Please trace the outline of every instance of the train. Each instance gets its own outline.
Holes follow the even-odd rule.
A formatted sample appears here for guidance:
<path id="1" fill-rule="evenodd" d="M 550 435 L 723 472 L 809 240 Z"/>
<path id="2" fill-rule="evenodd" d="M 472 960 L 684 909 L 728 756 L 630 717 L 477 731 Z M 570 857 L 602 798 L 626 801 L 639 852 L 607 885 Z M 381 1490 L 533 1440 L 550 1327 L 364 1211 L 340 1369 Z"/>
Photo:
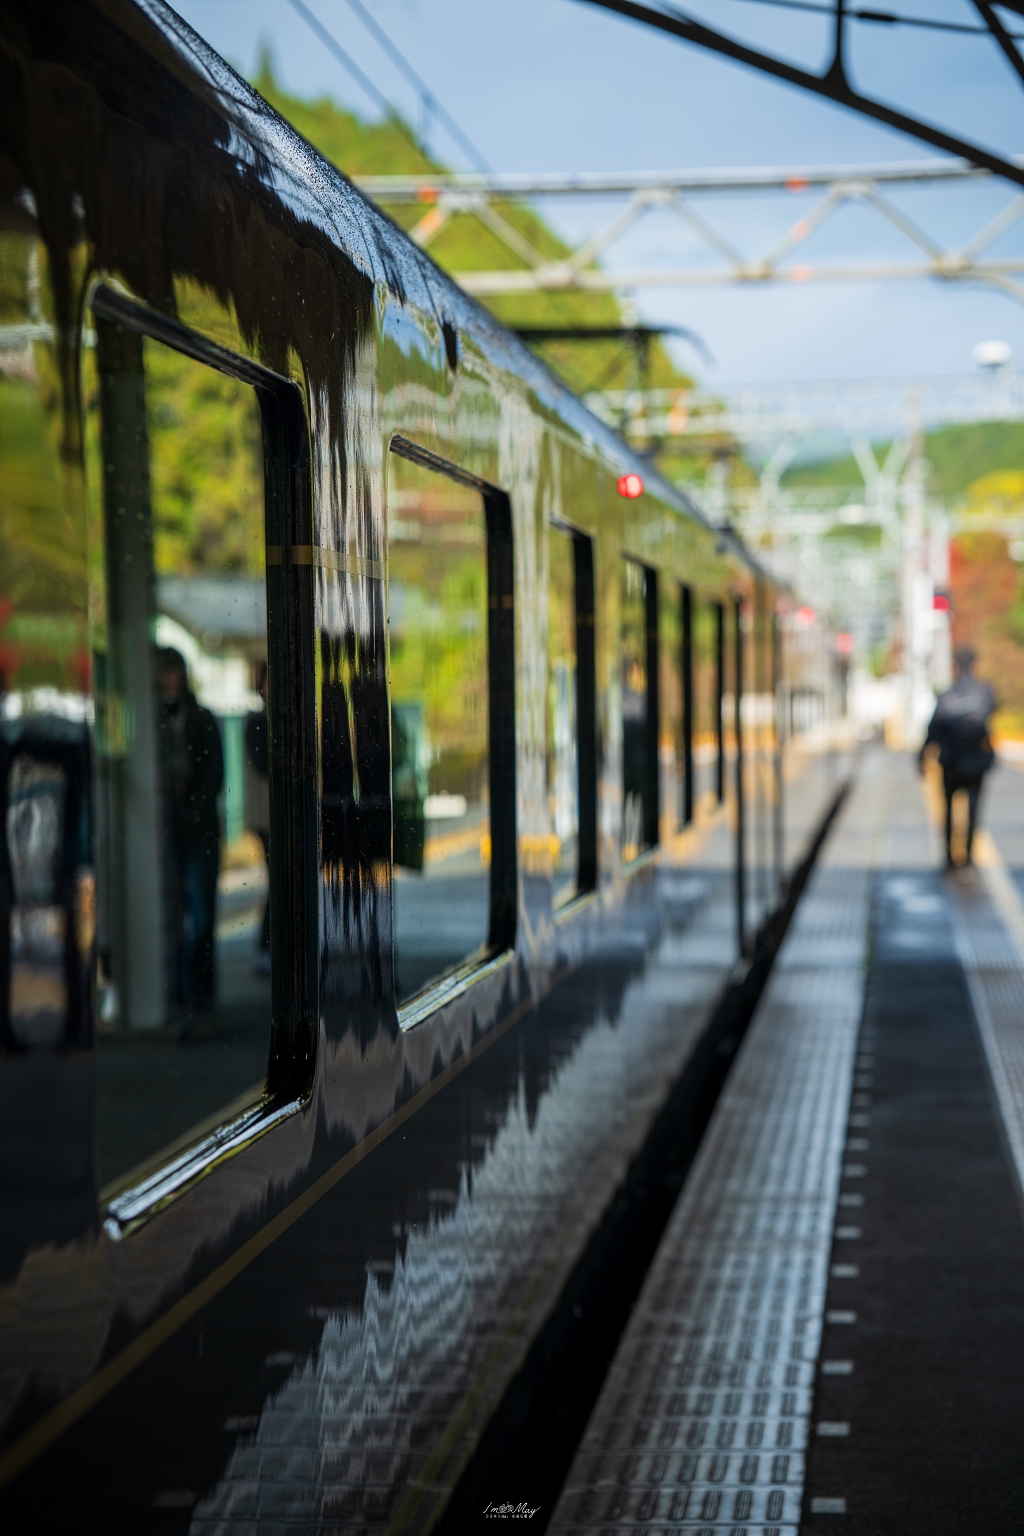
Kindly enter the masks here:
<path id="1" fill-rule="evenodd" d="M 848 772 L 843 657 L 822 618 L 579 402 L 516 337 L 456 285 L 160 0 L 2 0 L 0 35 L 0 1514 L 5 1530 L 207 1531 L 439 1529 L 535 1345 L 571 1288 L 654 1125 L 819 832 Z"/>

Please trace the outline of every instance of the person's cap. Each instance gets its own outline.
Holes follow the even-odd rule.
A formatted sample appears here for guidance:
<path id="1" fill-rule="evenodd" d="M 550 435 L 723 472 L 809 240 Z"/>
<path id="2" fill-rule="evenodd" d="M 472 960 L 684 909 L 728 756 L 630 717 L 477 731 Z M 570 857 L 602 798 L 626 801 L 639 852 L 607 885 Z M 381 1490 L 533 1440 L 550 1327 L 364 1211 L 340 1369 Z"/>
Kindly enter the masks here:
<path id="1" fill-rule="evenodd" d="M 976 662 L 976 652 L 969 646 L 965 646 L 957 649 L 955 653 L 954 659 L 958 667 L 965 669 L 969 668 Z"/>

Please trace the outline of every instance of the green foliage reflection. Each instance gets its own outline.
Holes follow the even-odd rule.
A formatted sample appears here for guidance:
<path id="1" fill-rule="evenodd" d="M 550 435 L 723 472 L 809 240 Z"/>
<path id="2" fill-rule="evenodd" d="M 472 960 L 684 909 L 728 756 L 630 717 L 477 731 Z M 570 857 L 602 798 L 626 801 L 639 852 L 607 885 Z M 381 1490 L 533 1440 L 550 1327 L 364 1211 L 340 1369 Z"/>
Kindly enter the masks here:
<path id="1" fill-rule="evenodd" d="M 50 687 L 65 692 L 82 692 L 88 677 L 85 631 L 87 600 L 85 527 L 81 512 L 81 478 L 65 461 L 61 453 L 62 403 L 48 306 L 45 256 L 40 244 L 28 235 L 0 233 L 0 325 L 5 330 L 0 358 L 0 690 Z"/>
<path id="2" fill-rule="evenodd" d="M 154 513 L 154 563 L 156 575 L 235 572 L 256 575 L 263 572 L 262 509 L 262 436 L 255 396 L 249 386 L 159 345 L 146 343 L 146 382 L 152 504 Z"/>

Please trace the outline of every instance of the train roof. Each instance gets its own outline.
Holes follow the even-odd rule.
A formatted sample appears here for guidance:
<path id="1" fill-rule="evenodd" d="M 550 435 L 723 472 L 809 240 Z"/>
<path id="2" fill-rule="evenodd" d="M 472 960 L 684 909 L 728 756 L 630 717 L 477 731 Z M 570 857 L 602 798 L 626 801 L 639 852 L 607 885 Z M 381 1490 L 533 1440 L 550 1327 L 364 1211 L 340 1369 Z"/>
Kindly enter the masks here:
<path id="1" fill-rule="evenodd" d="M 139 0 L 139 6 L 175 47 L 182 63 L 194 71 L 198 83 L 215 93 L 224 114 L 263 155 L 273 184 L 284 200 L 290 201 L 378 285 L 384 285 L 402 304 L 410 302 L 469 335 L 488 360 L 521 380 L 545 407 L 576 435 L 589 442 L 622 473 L 637 472 L 659 499 L 702 524 L 756 572 L 778 583 L 734 531 L 717 529 L 693 498 L 669 482 L 584 404 L 524 343 L 477 300 L 465 292 L 381 209 L 331 163 L 162 0 Z"/>
<path id="2" fill-rule="evenodd" d="M 30 136 L 49 133 L 54 141 L 47 172 L 64 182 L 52 189 L 36 188 L 43 237 L 74 244 L 67 203 L 82 208 L 100 267 L 122 272 L 137 295 L 164 311 L 174 306 L 173 276 L 190 271 L 234 303 L 242 335 L 259 342 L 263 362 L 286 372 L 288 347 L 296 347 L 306 366 L 318 354 L 319 386 L 327 392 L 334 433 L 341 435 L 339 347 L 351 347 L 384 293 L 466 336 L 490 365 L 521 382 L 542 409 L 620 473 L 636 472 L 659 501 L 702 526 L 749 569 L 779 584 L 733 530 L 716 528 L 692 497 L 671 484 L 577 398 L 521 340 L 459 286 L 382 211 L 294 128 L 163 0 L 92 0 L 91 7 L 30 7 L 21 20 L 33 55 L 47 66 L 73 60 L 85 92 L 80 98 L 79 119 L 95 129 L 97 95 L 109 110 L 99 132 L 74 133 L 75 105 L 64 83 L 51 82 L 50 93 L 25 89 L 22 108 L 7 113 L 8 128 L 22 135 L 23 172 L 41 162 Z M 282 251 L 278 213 L 288 228 L 284 238 L 301 251 L 294 294 L 273 286 Z M 114 72 L 109 61 L 118 52 L 115 30 L 135 56 Z M 190 229 L 173 216 L 174 202 L 188 190 Z M 81 199 L 79 182 L 93 186 L 99 180 L 113 196 Z M 97 219 L 94 209 L 105 202 L 131 208 Z M 225 176 L 239 196 L 225 211 Z M 163 75 L 138 66 L 140 52 L 153 60 Z M 53 26 L 52 8 L 62 10 L 61 28 Z M 163 142 L 171 123 L 174 142 Z"/>

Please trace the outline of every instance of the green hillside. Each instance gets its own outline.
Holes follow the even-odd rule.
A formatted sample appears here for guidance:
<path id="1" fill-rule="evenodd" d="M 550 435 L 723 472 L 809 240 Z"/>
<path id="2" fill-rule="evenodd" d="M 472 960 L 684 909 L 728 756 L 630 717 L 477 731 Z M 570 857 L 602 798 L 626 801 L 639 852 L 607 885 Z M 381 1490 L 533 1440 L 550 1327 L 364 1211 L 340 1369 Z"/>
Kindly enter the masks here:
<path id="1" fill-rule="evenodd" d="M 964 497 L 974 482 L 995 472 L 1024 470 L 1024 422 L 992 422 L 948 426 L 926 434 L 923 449 L 930 466 L 929 487 L 935 495 L 951 503 Z M 851 454 L 831 461 L 794 466 L 783 476 L 782 485 L 789 487 L 830 486 L 855 486 L 861 483 L 860 472 Z M 887 450 L 889 444 L 875 444 L 876 458 Z"/>
<path id="2" fill-rule="evenodd" d="M 944 428 L 925 437 L 925 452 L 932 466 L 930 483 L 937 494 L 953 502 L 965 495 L 972 484 L 982 477 L 998 471 L 1024 470 L 1024 422 L 991 422 Z"/>
<path id="3" fill-rule="evenodd" d="M 951 541 L 949 591 L 954 617 L 953 640 L 956 645 L 969 644 L 978 654 L 978 671 L 993 684 L 1001 706 L 995 725 L 1000 734 L 1024 735 L 1024 584 L 1014 545 L 1002 534 L 985 527 L 970 528 L 972 514 L 999 517 L 1024 513 L 1024 422 L 995 421 L 943 427 L 924 436 L 929 491 L 963 516 L 962 526 Z M 783 477 L 783 484 L 792 488 L 859 486 L 862 478 L 852 455 L 825 462 L 795 466 Z M 829 535 L 838 539 L 879 539 L 879 528 L 838 527 Z M 889 444 L 874 444 L 876 459 L 886 452 Z"/>

